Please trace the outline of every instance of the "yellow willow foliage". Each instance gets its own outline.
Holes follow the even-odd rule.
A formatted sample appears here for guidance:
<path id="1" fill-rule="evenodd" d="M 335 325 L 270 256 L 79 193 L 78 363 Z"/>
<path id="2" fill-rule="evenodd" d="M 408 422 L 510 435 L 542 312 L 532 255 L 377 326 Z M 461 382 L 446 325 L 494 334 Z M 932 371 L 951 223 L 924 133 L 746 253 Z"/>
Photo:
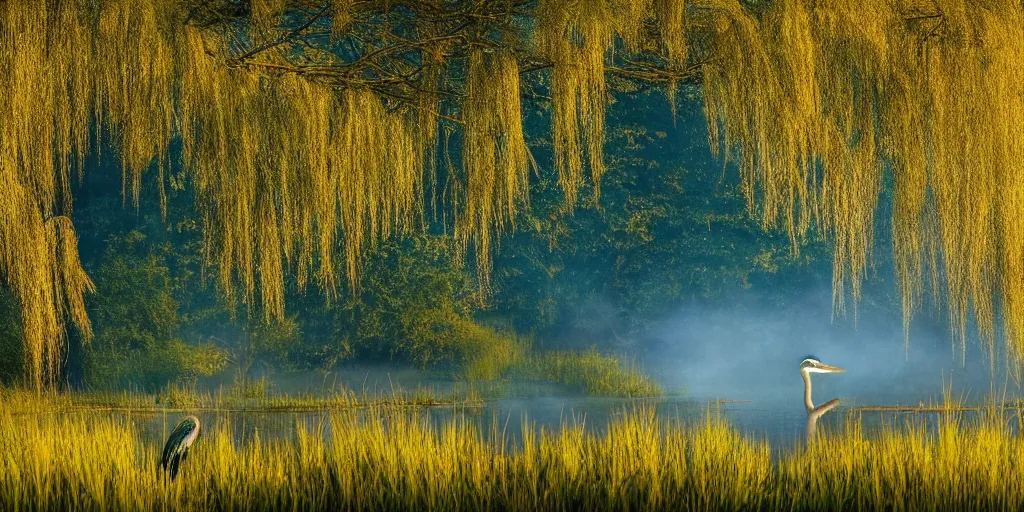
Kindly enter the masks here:
<path id="1" fill-rule="evenodd" d="M 169 4 L 158 2 L 140 8 L 134 2 L 109 2 L 100 13 L 97 33 L 92 43 L 95 47 L 96 108 L 94 114 L 98 120 L 105 120 L 107 127 L 115 132 L 114 143 L 118 148 L 124 169 L 125 191 L 137 205 L 143 175 L 156 158 L 158 164 L 162 206 L 166 206 L 163 191 L 163 177 L 166 166 L 167 148 L 172 137 L 174 109 L 171 100 L 174 89 L 174 59 L 173 35 L 162 30 L 177 13 Z M 68 19 L 69 24 L 82 25 L 82 20 Z M 87 104 L 88 92 L 83 92 L 82 103 Z M 87 119 L 77 119 L 84 126 L 88 126 Z"/>
<path id="2" fill-rule="evenodd" d="M 738 156 L 749 205 L 759 204 L 766 227 L 781 225 L 797 240 L 813 222 L 835 241 L 834 296 L 838 312 L 843 310 L 847 285 L 854 299 L 868 270 L 874 235 L 874 217 L 886 169 L 891 168 L 894 185 L 892 227 L 894 258 L 906 323 L 922 303 L 923 282 L 930 279 L 934 291 L 943 286 L 954 330 L 963 342 L 968 317 L 973 315 L 990 350 L 997 316 L 1002 314 L 1011 356 L 1024 356 L 1024 135 L 1024 13 L 1019 3 L 1000 0 L 977 2 L 942 0 L 924 5 L 893 0 L 841 1 L 780 0 L 756 15 L 733 0 L 715 0 L 703 6 L 714 10 L 714 58 L 705 68 L 706 107 L 712 144 Z"/>
<path id="3" fill-rule="evenodd" d="M 179 106 L 184 166 L 192 170 L 204 219 L 207 256 L 218 264 L 221 287 L 230 295 L 236 278 L 245 292 L 244 302 L 251 303 L 258 288 L 266 318 L 279 318 L 283 315 L 284 271 L 294 264 L 300 285 L 305 285 L 315 261 L 319 261 L 317 279 L 328 293 L 336 288 L 336 274 L 332 263 L 341 231 L 348 281 L 353 290 L 358 286 L 359 262 L 365 243 L 412 227 L 414 217 L 421 212 L 423 148 L 429 146 L 406 116 L 388 111 L 376 94 L 361 90 L 336 91 L 292 75 L 274 77 L 229 67 L 209 56 L 208 48 L 222 49 L 225 43 L 192 27 L 181 33 Z"/>
<path id="4" fill-rule="evenodd" d="M 607 102 L 607 88 L 605 80 L 605 59 L 613 44 L 616 32 L 631 46 L 638 46 L 643 25 L 650 2 L 627 2 L 611 0 L 542 0 L 538 8 L 537 51 L 551 60 L 552 133 L 555 163 L 559 173 L 559 183 L 564 192 L 566 203 L 571 206 L 575 204 L 583 177 L 584 151 L 589 158 L 588 162 L 593 181 L 597 184 L 604 170 L 603 157 L 605 110 Z"/>
<path id="5" fill-rule="evenodd" d="M 75 3 L 67 2 L 46 13 L 23 2 L 9 2 L 0 7 L 3 30 L 0 41 L 0 91 L 0 211 L 0 273 L 21 304 L 25 343 L 27 374 L 37 388 L 54 380 L 66 340 L 64 317 L 71 316 L 87 341 L 91 333 L 82 295 L 93 288 L 78 261 L 77 241 L 70 221 L 59 214 L 70 209 L 70 169 L 73 163 L 81 165 L 80 155 L 89 140 L 90 97 L 93 89 L 90 33 L 76 25 Z M 63 51 L 49 52 L 50 44 Z"/>
<path id="6" fill-rule="evenodd" d="M 835 241 L 834 302 L 839 313 L 869 272 L 880 191 L 889 171 L 894 185 L 892 220 L 894 260 L 907 322 L 923 301 L 924 280 L 947 301 L 954 328 L 963 338 L 971 314 L 990 343 L 996 318 L 1002 316 L 1013 355 L 1024 355 L 1024 132 L 1024 12 L 1012 0 L 776 0 L 754 10 L 737 0 L 540 0 L 532 51 L 551 62 L 552 130 L 555 163 L 568 206 L 576 203 L 586 166 L 597 184 L 602 173 L 607 68 L 614 51 L 662 48 L 670 70 L 687 66 L 691 53 L 707 56 L 703 84 L 710 142 L 738 161 L 751 212 L 758 210 L 765 227 L 782 227 L 797 242 L 814 226 Z M 283 64 L 283 46 L 263 51 L 243 64 L 227 60 L 240 46 L 228 33 L 186 25 L 187 13 L 178 0 L 68 0 L 55 3 L 38 0 L 0 4 L 0 272 L 22 303 L 30 374 L 37 385 L 54 376 L 68 317 L 88 335 L 81 295 L 91 286 L 79 266 L 69 221 L 71 168 L 80 167 L 92 138 L 114 147 L 124 162 L 126 195 L 137 200 L 144 174 L 154 167 L 162 191 L 171 138 L 181 137 L 183 174 L 193 186 L 204 225 L 206 260 L 217 267 L 220 285 L 230 297 L 239 283 L 244 304 L 260 303 L 267 318 L 283 316 L 284 272 L 294 271 L 301 285 L 314 278 L 329 292 L 338 285 L 333 256 L 342 250 L 347 284 L 358 287 L 360 256 L 373 240 L 410 229 L 422 218 L 425 170 L 433 183 L 438 131 L 436 121 L 446 42 L 422 47 L 424 89 L 410 111 L 394 110 L 371 90 L 334 88 L 292 74 L 270 71 Z M 519 97 L 519 69 L 512 52 L 470 51 L 464 104 L 466 184 L 455 182 L 457 239 L 475 243 L 479 276 L 486 288 L 492 241 L 527 202 L 528 151 L 523 139 Z M 291 4 L 283 0 L 253 1 L 252 42 L 268 41 Z M 333 36 L 341 36 L 358 2 L 332 1 Z"/>
<path id="7" fill-rule="evenodd" d="M 93 284 L 79 264 L 76 235 L 68 217 L 54 217 L 44 221 L 38 213 L 36 205 L 19 189 L 20 185 L 1 178 L 0 183 L 9 193 L 0 204 L 0 214 L 4 220 L 0 224 L 0 267 L 7 269 L 7 283 L 21 301 L 26 360 L 26 373 L 37 387 L 47 384 L 52 384 L 62 359 L 66 340 L 63 318 L 66 314 L 78 325 L 84 338 L 88 340 L 92 335 L 84 303 L 84 294 L 94 290 Z"/>
<path id="8" fill-rule="evenodd" d="M 267 40 L 272 39 L 274 30 L 278 23 L 280 14 L 286 6 L 287 0 L 252 0 L 251 5 L 251 21 L 254 35 L 256 40 Z"/>
<path id="9" fill-rule="evenodd" d="M 686 0 L 656 0 L 655 4 L 657 11 L 658 22 L 660 33 L 666 52 L 666 56 L 671 66 L 678 69 L 686 66 L 688 57 L 688 50 L 686 24 Z"/>
<path id="10" fill-rule="evenodd" d="M 689 53 L 686 24 L 686 0 L 656 0 L 655 5 L 660 33 L 668 63 L 671 68 L 678 70 L 686 67 Z M 676 95 L 678 84 L 674 79 L 667 85 L 668 91 L 667 96 L 674 116 L 676 110 Z"/>
<path id="11" fill-rule="evenodd" d="M 1002 304 L 1008 341 L 1018 354 L 1024 352 L 1024 244 L 1021 240 L 1024 235 L 1024 136 L 1021 123 L 1024 118 L 1024 104 L 1020 100 L 1024 95 L 1024 63 L 1021 59 L 1024 49 L 1021 31 L 1024 15 L 1018 5 L 1004 13 L 996 12 L 986 13 L 984 20 L 988 44 L 992 47 L 990 69 L 998 71 L 982 82 L 986 89 L 983 93 L 990 96 L 989 111 L 994 117 L 979 126 L 991 126 L 989 150 L 995 154 L 995 160 L 988 164 L 996 169 L 994 183 L 989 183 L 989 192 L 997 197 L 994 212 L 994 226 L 989 226 L 991 237 L 999 242 L 989 249 L 995 252 L 994 268 L 1000 268 L 1002 272 L 989 278 L 1000 280 L 996 283 L 1002 292 Z M 1019 100 L 996 104 L 996 98 L 1015 98 Z"/>
<path id="12" fill-rule="evenodd" d="M 125 169 L 125 193 L 136 201 L 144 173 L 155 165 L 162 190 L 169 140 L 178 135 L 182 142 L 182 166 L 196 189 L 197 207 L 203 219 L 207 261 L 217 266 L 222 288 L 231 296 L 234 282 L 241 284 L 245 304 L 260 302 L 268 319 L 283 316 L 284 273 L 292 268 L 303 285 L 316 265 L 316 277 L 328 291 L 337 286 L 333 258 L 337 247 L 343 247 L 350 286 L 357 286 L 359 259 L 368 242 L 410 227 L 421 212 L 423 152 L 433 132 L 419 134 L 410 114 L 389 111 L 376 94 L 362 90 L 337 91 L 294 76 L 276 76 L 227 65 L 224 35 L 183 25 L 184 15 L 176 1 L 137 2 L 114 0 L 83 2 L 8 2 L 0 6 L 0 230 L 0 273 L 22 303 L 28 374 L 37 387 L 53 381 L 63 353 L 65 319 L 71 319 L 88 338 L 90 331 L 82 296 L 93 286 L 79 265 L 74 231 L 64 215 L 70 213 L 70 168 L 83 162 L 93 131 L 120 153 Z M 261 23 L 272 25 L 282 3 L 265 1 Z"/>
<path id="13" fill-rule="evenodd" d="M 435 59 L 433 55 L 424 50 L 421 54 L 425 63 L 423 71 L 423 82 L 426 88 L 419 96 L 415 123 L 417 127 L 416 142 L 426 168 L 425 172 L 429 173 L 424 183 L 429 183 L 430 187 L 429 193 L 431 214 L 436 221 L 437 207 L 437 169 L 439 133 L 439 124 L 435 114 L 439 112 L 441 83 L 443 78 L 443 62 Z"/>
<path id="14" fill-rule="evenodd" d="M 465 125 L 464 159 L 468 182 L 463 213 L 458 220 L 456 237 L 464 245 L 470 237 L 475 237 L 477 271 L 485 288 L 490 269 L 490 244 L 495 234 L 491 232 L 493 225 L 499 229 L 513 221 L 515 213 L 527 203 L 529 153 L 524 139 L 519 90 L 519 67 L 512 53 L 492 53 L 475 50 L 470 54 L 465 99 L 463 106 Z"/>
<path id="15" fill-rule="evenodd" d="M 605 113 L 608 97 L 605 75 L 606 63 L 614 46 L 616 36 L 621 40 L 626 51 L 637 51 L 644 47 L 646 22 L 652 18 L 657 21 L 669 66 L 676 68 L 685 67 L 688 57 L 685 0 L 542 0 L 537 10 L 538 24 L 535 36 L 537 53 L 551 60 L 552 131 L 555 165 L 559 173 L 559 182 L 569 206 L 575 205 L 582 182 L 585 157 L 595 188 L 595 197 L 599 192 L 600 178 L 604 171 L 603 154 Z M 675 82 L 669 84 L 669 96 L 674 106 Z"/>
<path id="16" fill-rule="evenodd" d="M 357 287 L 359 260 L 366 241 L 388 236 L 395 229 L 407 229 L 420 208 L 422 160 L 411 125 L 401 114 L 388 112 L 377 96 L 367 91 L 350 90 L 339 93 L 294 76 L 266 77 L 244 70 L 232 70 L 211 60 L 205 52 L 203 35 L 196 30 L 187 30 L 181 106 L 182 118 L 193 122 L 181 126 L 185 167 L 192 169 L 206 225 L 206 248 L 218 263 L 222 288 L 230 293 L 234 277 L 240 281 L 248 304 L 258 285 L 265 316 L 278 319 L 283 313 L 283 271 L 295 257 L 300 284 L 304 283 L 316 256 L 320 262 L 318 278 L 326 290 L 334 290 L 336 278 L 332 264 L 339 230 L 343 233 L 344 250 L 350 286 Z"/>
<path id="17" fill-rule="evenodd" d="M 331 27 L 332 38 L 336 39 L 343 35 L 347 26 L 352 20 L 352 5 L 355 0 L 332 0 L 331 11 L 332 18 Z"/>
<path id="18" fill-rule="evenodd" d="M 336 113 L 340 126 L 334 129 L 331 158 L 331 166 L 336 174 L 341 224 L 344 239 L 348 276 L 354 287 L 360 273 L 358 267 L 364 236 L 369 235 L 371 240 L 389 236 L 395 228 L 405 231 L 412 227 L 414 218 L 422 210 L 421 195 L 416 195 L 422 176 L 422 155 L 418 154 L 414 129 L 401 116 L 386 112 L 378 97 L 370 92 L 349 90 L 343 93 L 341 103 Z"/>

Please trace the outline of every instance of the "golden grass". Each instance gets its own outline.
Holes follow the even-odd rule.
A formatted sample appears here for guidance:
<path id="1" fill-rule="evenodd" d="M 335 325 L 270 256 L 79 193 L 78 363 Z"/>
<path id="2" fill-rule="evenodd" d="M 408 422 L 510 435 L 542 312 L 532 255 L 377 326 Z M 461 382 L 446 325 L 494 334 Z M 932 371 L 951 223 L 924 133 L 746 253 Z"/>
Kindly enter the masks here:
<path id="1" fill-rule="evenodd" d="M 575 391 L 591 396 L 644 397 L 662 396 L 665 392 L 655 381 L 633 365 L 623 364 L 616 357 L 604 355 L 593 348 L 582 351 L 537 351 L 525 357 L 518 363 L 513 371 L 514 377 L 561 384 Z"/>
<path id="2" fill-rule="evenodd" d="M 462 349 L 466 355 L 458 376 L 466 379 L 477 385 L 490 381 L 514 382 L 519 381 L 543 382 L 558 385 L 572 392 L 592 396 L 617 397 L 642 397 L 663 396 L 664 390 L 635 364 L 621 361 L 615 354 L 603 354 L 593 348 L 582 350 L 534 350 L 529 340 L 497 332 L 491 329 L 467 321 L 458 326 L 462 334 L 458 338 L 471 341 Z M 508 396 L 507 392 L 498 391 L 491 396 Z"/>
<path id="3" fill-rule="evenodd" d="M 205 428 L 175 483 L 166 482 L 157 475 L 158 444 L 145 440 L 131 418 L 116 418 L 100 413 L 65 415 L 14 415 L 5 409 L 0 417 L 0 508 L 7 510 L 83 509 L 100 510 L 366 509 L 505 510 L 833 510 L 860 509 L 913 510 L 965 510 L 1016 509 L 1024 505 L 1024 442 L 1009 429 L 1006 414 L 985 414 L 970 422 L 951 412 L 930 430 L 921 422 L 885 426 L 877 433 L 867 433 L 859 421 L 851 418 L 844 427 L 773 461 L 769 444 L 745 437 L 713 414 L 696 425 L 658 419 L 650 408 L 640 407 L 613 421 L 604 435 L 571 424 L 554 431 L 524 423 L 518 445 L 496 427 L 488 433 L 459 415 L 437 426 L 424 416 L 387 408 L 333 413 L 328 422 L 311 428 L 298 421 L 293 438 L 237 443 L 227 423 Z"/>

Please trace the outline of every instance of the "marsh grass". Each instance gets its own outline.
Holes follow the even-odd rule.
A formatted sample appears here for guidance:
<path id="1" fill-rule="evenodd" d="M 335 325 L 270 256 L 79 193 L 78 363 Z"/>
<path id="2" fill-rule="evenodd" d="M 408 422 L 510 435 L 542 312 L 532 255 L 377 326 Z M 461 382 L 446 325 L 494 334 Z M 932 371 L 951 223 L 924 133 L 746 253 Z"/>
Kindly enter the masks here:
<path id="1" fill-rule="evenodd" d="M 477 327 L 480 334 L 464 338 L 473 340 L 470 346 L 464 349 L 468 355 L 458 376 L 475 383 L 524 381 L 555 384 L 571 392 L 591 396 L 614 397 L 645 397 L 662 396 L 664 392 L 660 385 L 642 371 L 635 362 L 622 361 L 616 355 L 602 353 L 593 348 L 582 350 L 534 350 L 531 340 L 489 328 Z"/>
<path id="2" fill-rule="evenodd" d="M 484 395 L 471 384 L 456 386 L 444 394 L 429 386 L 419 386 L 410 390 L 394 384 L 388 392 L 358 392 L 346 387 L 330 387 L 319 392 L 283 393 L 275 391 L 265 382 L 260 385 L 247 387 L 241 390 L 236 387 L 222 388 L 212 391 L 200 391 L 192 387 L 170 384 L 158 393 L 147 393 L 129 390 L 113 391 L 92 391 L 65 393 L 47 392 L 39 393 L 22 389 L 0 387 L 0 409 L 10 413 L 68 412 L 73 410 L 100 411 L 137 411 L 141 412 L 167 410 L 175 411 L 186 410 L 294 412 L 379 407 L 478 407 L 484 404 Z"/>
<path id="3" fill-rule="evenodd" d="M 93 510 L 392 510 L 415 509 L 456 510 L 967 510 L 1020 509 L 1024 504 L 1024 444 L 1010 426 L 1016 416 L 994 405 L 969 419 L 951 408 L 930 426 L 915 417 L 867 432 L 859 414 L 849 414 L 844 425 L 773 460 L 769 443 L 742 435 L 714 413 L 695 423 L 658 418 L 651 407 L 637 406 L 612 420 L 603 434 L 575 423 L 549 430 L 525 421 L 515 443 L 497 422 L 487 431 L 458 414 L 439 424 L 407 408 L 381 407 L 333 412 L 326 421 L 311 426 L 297 420 L 293 438 L 238 442 L 226 420 L 204 430 L 177 481 L 163 481 L 156 468 L 159 446 L 143 437 L 130 416 L 100 413 L 15 415 L 3 409 L 0 418 L 0 510 L 88 509 Z"/>

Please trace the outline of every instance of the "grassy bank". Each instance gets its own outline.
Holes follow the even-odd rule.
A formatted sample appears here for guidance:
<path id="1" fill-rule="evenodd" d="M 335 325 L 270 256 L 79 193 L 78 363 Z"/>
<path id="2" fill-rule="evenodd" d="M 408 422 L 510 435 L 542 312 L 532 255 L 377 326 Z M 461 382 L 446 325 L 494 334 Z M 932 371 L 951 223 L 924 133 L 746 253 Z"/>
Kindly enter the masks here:
<path id="1" fill-rule="evenodd" d="M 1008 415 L 995 411 L 979 420 L 966 421 L 953 414 L 946 415 L 937 429 L 926 429 L 920 424 L 890 425 L 880 433 L 866 433 L 857 421 L 773 462 L 768 444 L 745 438 L 722 421 L 711 418 L 693 425 L 658 420 L 650 409 L 635 410 L 618 420 L 601 436 L 572 426 L 555 432 L 524 426 L 522 448 L 513 448 L 501 432 L 482 432 L 473 423 L 456 418 L 437 428 L 407 410 L 376 408 L 370 411 L 333 413 L 330 423 L 311 431 L 299 424 L 294 438 L 237 445 L 227 424 L 203 432 L 179 479 L 171 484 L 158 477 L 157 462 L 160 446 L 145 443 L 132 421 L 97 413 L 66 415 L 15 415 L 0 411 L 0 509 L 201 510 L 221 509 L 374 510 L 430 509 L 441 510 L 840 510 L 963 510 L 1018 509 L 1024 505 L 1024 442 L 1007 428 Z"/>
<path id="2" fill-rule="evenodd" d="M 663 389 L 652 379 L 634 366 L 622 364 L 617 358 L 604 355 L 592 349 L 580 352 L 560 351 L 535 352 L 520 362 L 512 373 L 517 377 L 525 379 L 558 383 L 576 392 L 592 396 L 635 397 L 662 396 Z"/>
<path id="3" fill-rule="evenodd" d="M 512 335 L 481 327 L 470 348 L 465 349 L 465 356 L 458 376 L 476 382 L 498 381 L 509 382 L 521 381 L 547 383 L 559 386 L 571 393 L 591 396 L 614 397 L 649 397 L 662 396 L 664 392 L 660 385 L 635 365 L 625 364 L 615 355 L 602 353 L 593 348 L 585 350 L 534 350 L 529 341 Z"/>
<path id="4" fill-rule="evenodd" d="M 470 380 L 449 382 L 442 387 L 423 385 L 409 389 L 393 383 L 387 391 L 357 391 L 341 385 L 325 387 L 317 392 L 286 393 L 278 391 L 271 381 L 263 379 L 236 381 L 231 385 L 212 390 L 203 390 L 171 383 L 155 393 L 134 390 L 53 392 L 38 393 L 20 388 L 0 387 L 0 410 L 17 413 L 96 409 L 144 411 L 153 410 L 245 410 L 271 412 L 291 412 L 379 407 L 478 407 L 488 401 L 516 395 L 517 384 L 541 383 L 554 384 L 573 394 L 615 397 L 646 397 L 663 395 L 661 387 L 638 369 L 623 365 L 615 357 L 601 354 L 593 350 L 580 352 L 544 352 L 526 353 L 510 344 L 507 351 L 491 351 L 472 361 L 471 374 L 462 376 Z"/>

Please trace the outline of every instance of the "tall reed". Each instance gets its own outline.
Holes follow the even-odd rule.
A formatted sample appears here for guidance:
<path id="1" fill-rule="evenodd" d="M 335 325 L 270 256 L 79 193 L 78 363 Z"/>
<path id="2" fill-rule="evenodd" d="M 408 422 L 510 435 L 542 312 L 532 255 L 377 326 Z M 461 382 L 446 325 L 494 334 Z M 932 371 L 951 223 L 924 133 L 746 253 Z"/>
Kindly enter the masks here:
<path id="1" fill-rule="evenodd" d="M 774 460 L 768 443 L 745 437 L 714 414 L 695 424 L 658 418 L 650 407 L 639 407 L 611 422 L 602 434 L 575 424 L 552 430 L 525 423 L 515 440 L 497 425 L 486 431 L 461 415 L 440 423 L 430 422 L 429 416 L 391 408 L 335 412 L 327 422 L 311 427 L 298 421 L 292 438 L 238 442 L 227 423 L 206 427 L 176 482 L 164 481 L 156 466 L 159 446 L 145 440 L 130 417 L 117 418 L 98 412 L 67 414 L 0 414 L 0 510 L 86 509 L 91 510 L 391 510 L 414 509 L 459 510 L 878 510 L 961 510 L 1020 509 L 1024 502 L 1024 443 L 1010 428 L 1006 410 L 991 408 L 970 421 L 951 411 L 930 428 L 921 422 L 885 425 L 879 432 L 867 432 L 858 419 Z"/>

